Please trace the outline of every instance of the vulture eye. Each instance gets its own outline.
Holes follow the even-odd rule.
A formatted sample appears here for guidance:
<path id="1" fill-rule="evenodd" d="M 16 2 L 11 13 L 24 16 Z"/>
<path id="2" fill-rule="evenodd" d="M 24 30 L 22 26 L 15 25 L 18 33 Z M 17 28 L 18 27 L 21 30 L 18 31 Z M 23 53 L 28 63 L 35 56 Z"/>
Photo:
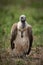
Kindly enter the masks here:
<path id="1" fill-rule="evenodd" d="M 23 19 L 23 17 L 20 18 Z"/>

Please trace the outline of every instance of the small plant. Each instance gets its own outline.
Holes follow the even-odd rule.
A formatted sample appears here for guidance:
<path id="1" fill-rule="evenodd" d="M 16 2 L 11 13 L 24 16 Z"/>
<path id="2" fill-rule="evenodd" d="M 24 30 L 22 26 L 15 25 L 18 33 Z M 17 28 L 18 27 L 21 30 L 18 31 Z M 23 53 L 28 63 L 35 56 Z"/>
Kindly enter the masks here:
<path id="1" fill-rule="evenodd" d="M 16 61 L 16 65 L 25 65 L 24 61 L 22 60 L 18 60 L 20 61 Z"/>

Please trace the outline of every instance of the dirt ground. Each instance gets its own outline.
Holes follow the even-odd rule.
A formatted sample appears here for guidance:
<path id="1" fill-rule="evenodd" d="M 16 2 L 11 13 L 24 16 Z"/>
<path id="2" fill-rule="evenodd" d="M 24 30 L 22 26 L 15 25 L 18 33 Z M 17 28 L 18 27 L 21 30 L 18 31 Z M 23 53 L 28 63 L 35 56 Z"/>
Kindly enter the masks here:
<path id="1" fill-rule="evenodd" d="M 10 49 L 6 50 L 6 52 L 4 49 L 4 51 L 0 53 L 0 65 L 43 65 L 43 47 L 38 47 L 36 48 L 32 48 L 32 49 L 29 55 L 24 58 L 19 58 L 13 57 L 15 56 L 10 53 L 9 52 L 8 50 Z M 11 49 L 10 51 L 11 52 Z"/>

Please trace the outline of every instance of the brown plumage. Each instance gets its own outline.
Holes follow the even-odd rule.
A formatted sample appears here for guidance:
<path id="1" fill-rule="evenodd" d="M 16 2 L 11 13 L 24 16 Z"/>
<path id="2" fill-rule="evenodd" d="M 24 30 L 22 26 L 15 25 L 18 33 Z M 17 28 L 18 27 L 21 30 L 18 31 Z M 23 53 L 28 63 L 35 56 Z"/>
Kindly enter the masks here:
<path id="1" fill-rule="evenodd" d="M 20 22 L 13 24 L 12 28 L 11 29 L 11 48 L 13 52 L 14 50 L 14 54 L 17 56 L 22 56 L 30 53 L 32 45 L 33 40 L 32 29 L 31 25 L 29 25 L 25 20 L 25 27 L 23 29 L 22 26 L 21 20 Z"/>
<path id="2" fill-rule="evenodd" d="M 18 29 L 17 27 L 17 23 L 15 24 L 13 24 L 11 31 L 11 48 L 13 49 L 15 54 L 19 56 L 19 55 L 28 54 L 29 54 L 29 53 L 31 49 L 33 38 L 32 34 L 32 30 L 31 26 L 27 26 L 27 28 L 22 29 Z M 21 36 L 21 32 L 23 32 L 23 39 Z M 16 50 L 14 50 L 14 49 L 15 49 Z M 15 53 L 15 51 L 16 51 L 16 52 Z"/>

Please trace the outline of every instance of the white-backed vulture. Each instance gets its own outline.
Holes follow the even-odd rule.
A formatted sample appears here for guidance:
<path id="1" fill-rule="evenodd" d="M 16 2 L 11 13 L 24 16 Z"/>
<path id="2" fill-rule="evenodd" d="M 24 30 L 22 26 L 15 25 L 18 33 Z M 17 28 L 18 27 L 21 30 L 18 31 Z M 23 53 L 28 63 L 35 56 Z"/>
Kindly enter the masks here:
<path id="1" fill-rule="evenodd" d="M 25 15 L 21 15 L 20 17 L 20 21 L 18 23 L 14 23 L 11 29 L 11 41 L 10 39 L 11 43 L 11 49 L 13 50 L 15 55 L 18 56 L 22 56 L 30 53 L 32 45 L 33 39 L 32 30 L 32 26 L 27 23 L 26 20 L 26 16 Z"/>

